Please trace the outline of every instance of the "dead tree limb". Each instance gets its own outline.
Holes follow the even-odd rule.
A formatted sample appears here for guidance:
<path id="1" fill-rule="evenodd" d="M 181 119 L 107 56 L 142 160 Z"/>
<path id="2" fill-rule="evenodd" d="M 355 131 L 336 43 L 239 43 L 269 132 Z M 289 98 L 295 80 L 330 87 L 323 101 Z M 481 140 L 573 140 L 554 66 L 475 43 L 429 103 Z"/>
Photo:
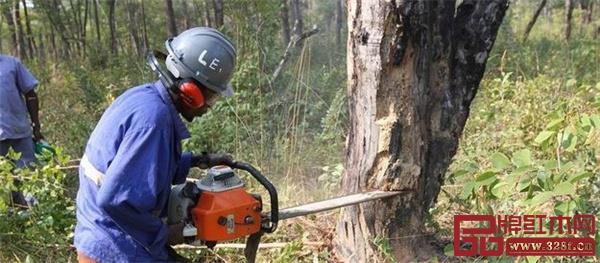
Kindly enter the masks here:
<path id="1" fill-rule="evenodd" d="M 542 10 L 546 4 L 547 0 L 542 0 L 538 6 L 538 7 L 532 18 L 527 25 L 523 38 L 523 42 L 525 42 L 526 41 L 531 30 L 535 24 Z"/>
<path id="2" fill-rule="evenodd" d="M 270 85 L 275 82 L 275 81 L 279 76 L 281 72 L 281 71 L 289 59 L 290 55 L 291 55 L 292 47 L 296 46 L 296 44 L 301 42 L 305 39 L 312 36 L 319 32 L 319 28 L 315 25 L 312 30 L 301 33 L 303 34 L 298 35 L 294 35 L 290 41 L 289 41 L 285 51 L 282 58 L 274 72 L 269 83 L 270 83 Z M 297 24 L 293 27 L 296 28 Z"/>

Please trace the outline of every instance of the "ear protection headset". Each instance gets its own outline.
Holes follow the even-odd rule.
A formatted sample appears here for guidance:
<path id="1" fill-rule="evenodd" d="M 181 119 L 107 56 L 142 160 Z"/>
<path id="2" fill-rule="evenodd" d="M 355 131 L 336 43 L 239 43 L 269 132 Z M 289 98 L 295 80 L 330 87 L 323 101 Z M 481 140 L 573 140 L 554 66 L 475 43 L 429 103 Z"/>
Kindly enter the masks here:
<path id="1" fill-rule="evenodd" d="M 163 85 L 179 95 L 183 103 L 187 106 L 193 109 L 197 109 L 203 107 L 205 104 L 205 98 L 200 88 L 192 78 L 178 79 L 177 81 L 174 76 L 169 72 L 163 69 L 156 58 L 163 60 L 167 58 L 166 54 L 156 51 L 150 51 L 147 56 L 147 63 L 155 73 L 156 72 Z"/>

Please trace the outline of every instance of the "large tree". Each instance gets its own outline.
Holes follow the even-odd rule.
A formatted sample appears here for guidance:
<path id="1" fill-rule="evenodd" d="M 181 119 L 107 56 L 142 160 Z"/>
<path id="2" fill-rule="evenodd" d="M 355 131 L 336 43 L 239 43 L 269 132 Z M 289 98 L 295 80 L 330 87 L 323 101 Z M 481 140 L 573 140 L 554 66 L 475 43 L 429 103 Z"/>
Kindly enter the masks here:
<path id="1" fill-rule="evenodd" d="M 388 240 L 397 259 L 403 261 L 430 256 L 423 229 L 423 223 L 429 209 L 435 202 L 448 166 L 456 151 L 469 111 L 485 69 L 486 62 L 508 5 L 508 0 L 462 0 L 458 8 L 453 0 L 432 0 L 382 1 L 348 0 L 348 89 L 350 113 L 350 125 L 346 156 L 346 170 L 342 183 L 345 194 L 374 189 L 405 191 L 398 197 L 342 209 L 337 229 L 336 255 L 345 262 L 375 262 L 380 254 L 374 246 L 374 240 Z"/>

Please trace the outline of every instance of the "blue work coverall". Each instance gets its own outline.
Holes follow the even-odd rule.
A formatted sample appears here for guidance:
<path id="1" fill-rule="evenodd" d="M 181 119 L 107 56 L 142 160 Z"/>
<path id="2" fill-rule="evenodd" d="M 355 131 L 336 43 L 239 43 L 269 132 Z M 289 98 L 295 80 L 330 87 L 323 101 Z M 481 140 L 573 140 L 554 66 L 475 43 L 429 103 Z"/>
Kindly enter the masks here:
<path id="1" fill-rule="evenodd" d="M 159 261 L 167 259 L 168 226 L 161 219 L 166 217 L 168 200 L 171 184 L 183 183 L 190 168 L 191 153 L 181 153 L 181 140 L 188 138 L 190 134 L 181 119 L 166 89 L 160 81 L 135 87 L 120 95 L 106 111 L 95 128 L 88 142 L 80 165 L 79 176 L 80 183 L 77 195 L 77 224 L 75 230 L 74 243 L 78 251 L 97 261 L 106 262 L 136 262 Z"/>
<path id="2" fill-rule="evenodd" d="M 21 158 L 15 163 L 20 167 L 35 161 L 34 148 L 32 137 L 32 131 L 25 101 L 24 102 L 23 95 L 35 89 L 38 84 L 37 80 L 21 62 L 15 57 L 4 55 L 0 55 L 0 156 L 5 156 L 11 147 L 17 152 L 21 152 Z"/>

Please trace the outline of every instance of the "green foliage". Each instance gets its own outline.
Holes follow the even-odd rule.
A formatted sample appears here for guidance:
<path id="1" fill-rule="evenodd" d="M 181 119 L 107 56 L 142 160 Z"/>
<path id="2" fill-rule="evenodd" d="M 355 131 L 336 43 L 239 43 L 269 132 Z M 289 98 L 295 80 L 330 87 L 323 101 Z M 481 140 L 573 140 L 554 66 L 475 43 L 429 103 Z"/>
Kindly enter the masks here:
<path id="1" fill-rule="evenodd" d="M 68 250 L 72 241 L 72 235 L 75 222 L 74 199 L 68 194 L 73 191 L 68 189 L 67 177 L 75 175 L 65 173 L 63 167 L 67 165 L 68 156 L 62 154 L 62 149 L 58 148 L 56 157 L 42 156 L 42 160 L 36 165 L 30 168 L 16 168 L 13 162 L 8 159 L 0 157 L 0 205 L 0 257 L 0 261 L 10 262 L 24 258 L 37 261 L 54 261 L 61 259 L 65 261 L 74 256 Z M 21 191 L 37 198 L 37 204 L 27 209 L 12 207 L 9 200 L 11 191 Z M 8 157 L 12 159 L 18 158 L 18 154 L 12 154 Z"/>
<path id="2" fill-rule="evenodd" d="M 397 262 L 393 254 L 393 250 L 390 243 L 389 239 L 383 237 L 377 236 L 372 241 L 375 246 L 377 250 L 381 255 L 381 257 L 385 262 L 389 262 L 393 263 Z"/>
<path id="3" fill-rule="evenodd" d="M 527 42 L 518 43 L 525 25 L 532 14 L 533 4 L 524 3 L 511 7 L 502 26 L 478 94 L 471 108 L 471 114 L 464 131 L 459 150 L 447 173 L 446 184 L 452 184 L 443 188 L 442 200 L 432 211 L 440 224 L 435 227 L 450 237 L 453 232 L 451 225 L 444 225 L 444 221 L 458 213 L 481 214 L 520 214 L 573 215 L 577 213 L 600 215 L 600 202 L 598 197 L 600 182 L 596 175 L 600 172 L 600 102 L 600 73 L 598 66 L 600 47 L 590 36 L 586 28 L 573 32 L 577 35 L 568 42 L 562 41 L 563 20 L 558 19 L 562 10 L 550 10 L 557 13 L 549 17 L 540 16 Z M 490 262 L 519 261 L 536 262 L 552 260 L 568 260 L 568 258 L 547 258 L 533 257 L 521 258 L 485 258 Z M 444 249 L 446 255 L 451 256 L 453 252 L 451 242 Z"/>

